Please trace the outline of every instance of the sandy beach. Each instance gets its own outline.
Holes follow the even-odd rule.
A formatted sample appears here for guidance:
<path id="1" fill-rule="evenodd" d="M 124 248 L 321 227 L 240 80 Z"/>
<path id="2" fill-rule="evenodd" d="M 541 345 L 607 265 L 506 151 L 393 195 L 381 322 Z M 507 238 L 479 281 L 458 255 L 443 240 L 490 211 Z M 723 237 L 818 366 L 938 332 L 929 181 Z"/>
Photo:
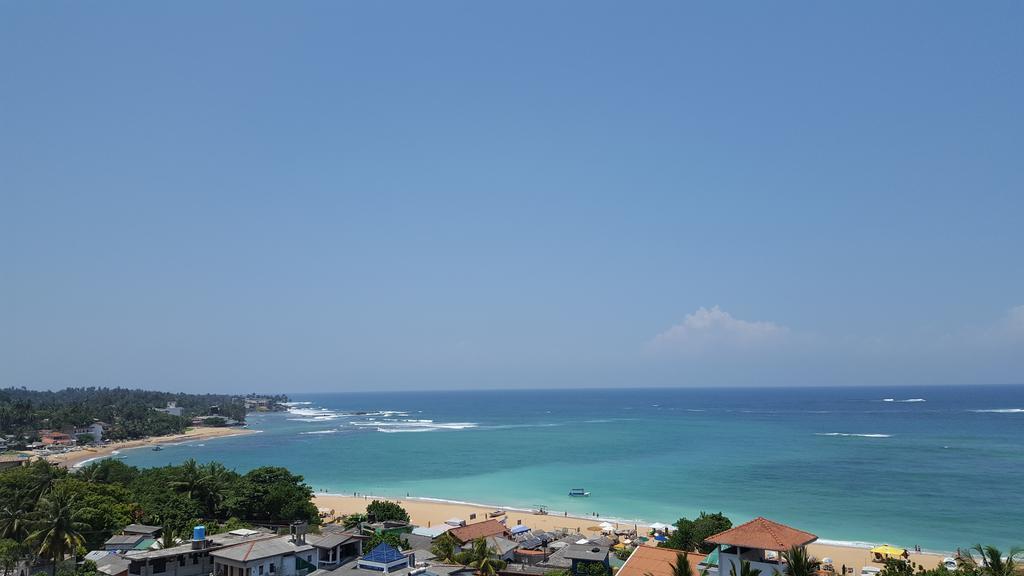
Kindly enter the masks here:
<path id="1" fill-rule="evenodd" d="M 46 456 L 46 460 L 64 467 L 71 468 L 91 460 L 108 456 L 118 451 L 160 444 L 211 439 L 255 433 L 257 431 L 246 428 L 230 427 L 193 427 L 180 434 L 152 437 L 135 440 L 116 442 L 94 447 L 86 447 L 70 452 Z"/>
<path id="2" fill-rule="evenodd" d="M 444 502 L 413 498 L 396 499 L 408 512 L 414 524 L 424 526 L 438 525 L 453 517 L 457 517 L 471 523 L 486 519 L 495 508 L 484 506 Z M 590 534 L 597 534 L 592 528 L 607 519 L 595 517 L 580 517 L 558 513 L 539 515 L 528 512 L 505 509 L 508 527 L 522 524 L 531 528 L 547 530 L 564 529 Z M 858 575 L 862 566 L 882 566 L 873 561 L 867 548 L 818 542 L 807 547 L 816 558 L 831 558 L 837 571 L 844 565 L 855 570 Z M 316 494 L 313 499 L 317 507 L 333 509 L 335 516 L 365 512 L 366 505 L 373 500 L 372 496 L 344 496 L 325 494 Z M 933 553 L 918 553 L 910 551 L 910 560 L 931 569 L 939 564 L 945 555 Z M 637 526 L 642 532 L 646 527 L 641 525 L 620 523 L 616 526 L 629 527 Z M 473 514 L 477 515 L 474 520 L 469 519 Z"/>

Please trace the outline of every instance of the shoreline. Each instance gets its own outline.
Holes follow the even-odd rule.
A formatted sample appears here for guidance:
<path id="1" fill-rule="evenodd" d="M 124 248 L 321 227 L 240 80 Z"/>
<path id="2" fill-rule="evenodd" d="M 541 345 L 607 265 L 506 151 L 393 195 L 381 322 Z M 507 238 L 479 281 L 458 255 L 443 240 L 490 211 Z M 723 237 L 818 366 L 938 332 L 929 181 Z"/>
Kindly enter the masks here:
<path id="1" fill-rule="evenodd" d="M 540 515 L 529 509 L 488 505 L 483 503 L 459 502 L 435 498 L 410 496 L 403 498 L 393 498 L 363 494 L 355 496 L 324 492 L 316 492 L 312 499 L 315 507 L 333 509 L 335 517 L 348 514 L 365 512 L 366 505 L 374 499 L 395 501 L 408 511 L 412 524 L 426 527 L 442 524 L 454 516 L 471 523 L 488 519 L 490 511 L 503 510 L 509 526 L 521 524 L 534 528 L 547 530 L 564 529 L 589 535 L 597 533 L 590 529 L 605 521 L 616 525 L 635 527 L 640 531 L 646 532 L 652 522 L 642 522 L 602 516 L 582 516 L 549 510 L 547 515 Z M 841 565 L 854 569 L 858 575 L 863 566 L 883 567 L 872 560 L 869 548 L 877 544 L 821 538 L 808 546 L 809 553 L 818 558 L 831 558 L 838 571 Z M 939 565 L 944 557 L 954 555 L 948 552 L 934 551 L 913 552 L 909 547 L 910 560 L 928 568 L 933 568 Z M 470 520 L 470 514 L 475 514 L 477 518 Z"/>
<path id="2" fill-rule="evenodd" d="M 41 458 L 62 467 L 72 469 L 79 468 L 91 462 L 117 455 L 120 451 L 145 447 L 159 444 L 189 442 L 201 440 L 207 440 L 252 434 L 260 431 L 246 428 L 222 427 L 201 427 L 189 427 L 184 433 L 161 436 L 148 437 L 134 440 L 121 441 L 94 447 L 88 447 L 66 453 L 43 456 L 32 454 L 33 458 Z"/>

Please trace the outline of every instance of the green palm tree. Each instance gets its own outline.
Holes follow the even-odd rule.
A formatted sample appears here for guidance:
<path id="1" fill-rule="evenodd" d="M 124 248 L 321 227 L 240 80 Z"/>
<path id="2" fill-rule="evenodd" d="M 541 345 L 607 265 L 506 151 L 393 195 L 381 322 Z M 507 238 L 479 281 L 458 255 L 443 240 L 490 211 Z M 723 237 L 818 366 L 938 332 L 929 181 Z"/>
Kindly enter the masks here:
<path id="1" fill-rule="evenodd" d="M 1016 547 L 1010 549 L 1005 557 L 999 549 L 993 546 L 984 546 L 977 544 L 967 551 L 962 557 L 963 561 L 984 576 L 1018 576 L 1021 569 L 1019 562 L 1021 556 L 1024 556 L 1024 548 Z M 979 553 L 980 558 L 976 559 L 971 551 Z"/>
<path id="2" fill-rule="evenodd" d="M 18 492 L 0 508 L 0 539 L 9 539 L 21 542 L 27 538 L 31 527 L 30 500 L 25 492 Z"/>
<path id="3" fill-rule="evenodd" d="M 363 523 L 367 522 L 367 515 L 360 513 L 355 513 L 344 516 L 343 520 L 344 528 L 349 529 L 354 528 L 359 526 Z"/>
<path id="4" fill-rule="evenodd" d="M 677 553 L 676 562 L 670 564 L 673 576 L 694 576 L 692 566 L 689 561 L 687 552 Z M 704 567 L 699 574 L 699 576 L 707 576 L 708 570 Z M 654 576 L 650 573 L 645 573 L 644 576 Z"/>
<path id="5" fill-rule="evenodd" d="M 794 546 L 782 552 L 782 556 L 786 563 L 785 572 L 785 576 L 815 576 L 820 564 L 814 557 L 809 556 L 805 548 L 800 546 Z"/>
<path id="6" fill-rule="evenodd" d="M 33 523 L 37 529 L 27 537 L 30 542 L 38 544 L 38 553 L 40 557 L 53 560 L 52 570 L 55 575 L 57 562 L 63 561 L 68 554 L 73 554 L 86 542 L 82 532 L 89 527 L 79 519 L 88 510 L 78 506 L 76 496 L 67 490 L 53 489 L 37 503 L 36 519 Z"/>
<path id="7" fill-rule="evenodd" d="M 506 563 L 496 557 L 496 551 L 488 546 L 485 538 L 477 538 L 473 543 L 471 553 L 473 560 L 470 565 L 476 569 L 478 574 L 485 576 L 494 576 L 497 572 L 505 567 Z"/>
<path id="8" fill-rule="evenodd" d="M 213 462 L 201 467 L 200 486 L 203 498 L 203 505 L 207 515 L 213 517 L 219 517 L 222 506 L 228 495 L 232 480 L 233 472 L 219 462 Z"/>
<path id="9" fill-rule="evenodd" d="M 33 484 L 29 491 L 29 495 L 35 500 L 38 500 L 49 492 L 58 478 L 62 476 L 61 471 L 58 467 L 44 460 L 37 460 L 30 464 L 33 478 Z"/>
<path id="10" fill-rule="evenodd" d="M 445 532 L 434 543 L 431 549 L 431 552 L 437 560 L 443 563 L 457 563 L 456 556 L 458 551 L 457 542 L 452 535 Z"/>
<path id="11" fill-rule="evenodd" d="M 203 474 L 199 466 L 195 460 L 190 458 L 183 463 L 180 468 L 180 475 L 178 479 L 171 482 L 170 486 L 178 492 L 184 494 L 190 499 L 202 496 L 203 482 Z"/>
<path id="12" fill-rule="evenodd" d="M 729 572 L 730 576 L 760 576 L 762 571 L 760 569 L 752 568 L 751 563 L 745 560 L 741 560 L 739 573 L 737 575 L 735 564 L 731 564 Z"/>

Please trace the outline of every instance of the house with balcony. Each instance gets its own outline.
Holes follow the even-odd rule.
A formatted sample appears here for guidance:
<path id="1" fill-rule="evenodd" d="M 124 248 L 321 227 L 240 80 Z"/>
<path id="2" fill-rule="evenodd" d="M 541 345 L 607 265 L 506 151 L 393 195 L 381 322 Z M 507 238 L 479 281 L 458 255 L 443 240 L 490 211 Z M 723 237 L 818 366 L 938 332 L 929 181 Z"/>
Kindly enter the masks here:
<path id="1" fill-rule="evenodd" d="M 305 576 L 317 569 L 318 559 L 318 551 L 314 546 L 306 542 L 304 534 L 294 533 L 291 535 L 259 540 L 244 544 L 227 547 L 209 553 L 213 560 L 213 576 Z"/>
<path id="2" fill-rule="evenodd" d="M 709 537 L 704 541 L 717 546 L 719 574 L 730 574 L 733 569 L 739 575 L 742 561 L 750 562 L 751 568 L 760 570 L 762 574 L 786 573 L 786 566 L 781 553 L 795 547 L 802 548 L 817 540 L 817 536 L 758 516 L 753 520 Z"/>
<path id="3" fill-rule="evenodd" d="M 357 558 L 363 554 L 362 543 L 369 537 L 359 534 L 357 530 L 342 530 L 336 525 L 327 525 L 322 528 L 321 534 L 310 536 L 307 541 L 316 549 L 319 569 L 332 569 Z"/>
<path id="4" fill-rule="evenodd" d="M 103 435 L 105 428 L 110 428 L 105 422 L 96 421 L 88 425 L 75 427 L 74 431 L 73 431 L 76 438 L 82 435 L 88 435 L 92 437 L 92 443 L 98 443 L 102 442 Z"/>

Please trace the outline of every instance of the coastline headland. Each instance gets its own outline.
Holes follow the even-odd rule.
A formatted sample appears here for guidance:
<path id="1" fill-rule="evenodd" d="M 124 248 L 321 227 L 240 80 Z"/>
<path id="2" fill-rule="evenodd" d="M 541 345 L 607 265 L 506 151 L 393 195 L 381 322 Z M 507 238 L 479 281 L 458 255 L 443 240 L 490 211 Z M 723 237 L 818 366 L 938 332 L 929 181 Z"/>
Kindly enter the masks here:
<path id="1" fill-rule="evenodd" d="M 187 442 L 220 438 L 257 433 L 259 431 L 246 428 L 234 427 L 195 427 L 187 429 L 184 433 L 143 438 L 139 439 L 108 443 L 100 446 L 88 447 L 64 453 L 49 455 L 44 458 L 50 462 L 66 468 L 78 468 L 90 462 L 113 456 L 123 450 L 134 449 L 163 444 Z"/>

